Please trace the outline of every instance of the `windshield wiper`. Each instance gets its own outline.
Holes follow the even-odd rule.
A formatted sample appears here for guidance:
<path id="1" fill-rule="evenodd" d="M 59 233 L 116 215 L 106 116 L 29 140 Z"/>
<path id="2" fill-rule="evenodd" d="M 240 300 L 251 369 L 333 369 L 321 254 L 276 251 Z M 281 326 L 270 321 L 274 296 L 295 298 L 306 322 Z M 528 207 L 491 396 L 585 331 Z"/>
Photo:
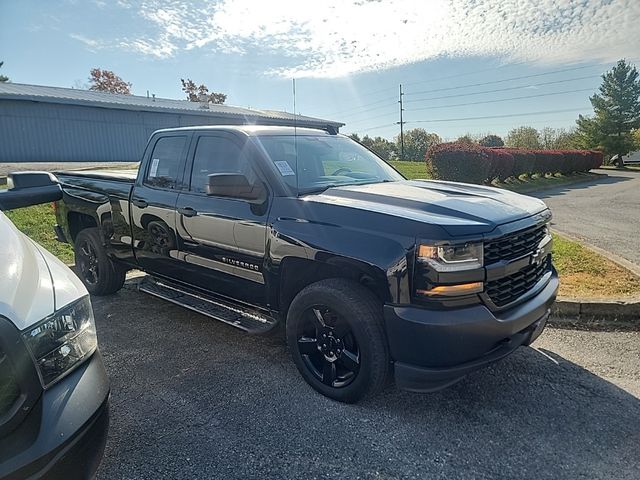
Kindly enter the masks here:
<path id="1" fill-rule="evenodd" d="M 381 180 L 368 181 L 353 183 L 343 183 L 329 184 L 318 186 L 309 187 L 298 190 L 298 196 L 314 193 L 321 193 L 325 191 L 330 188 L 347 186 L 370 185 L 370 184 L 383 183 L 395 182 L 397 180 L 386 179 Z"/>
<path id="2" fill-rule="evenodd" d="M 321 193 L 327 190 L 327 189 L 339 186 L 350 185 L 348 184 L 329 184 L 327 185 L 317 186 L 298 189 L 298 196 L 314 193 Z"/>

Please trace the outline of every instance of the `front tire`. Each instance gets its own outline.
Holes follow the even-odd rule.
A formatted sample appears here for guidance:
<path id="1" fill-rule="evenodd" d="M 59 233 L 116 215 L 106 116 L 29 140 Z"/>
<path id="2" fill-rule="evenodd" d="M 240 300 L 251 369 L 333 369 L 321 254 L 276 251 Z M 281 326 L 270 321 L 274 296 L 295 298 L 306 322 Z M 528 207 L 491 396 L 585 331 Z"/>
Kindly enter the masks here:
<path id="1" fill-rule="evenodd" d="M 74 246 L 74 250 L 76 269 L 77 274 L 84 284 L 90 294 L 99 296 L 111 294 L 117 291 L 123 286 L 126 274 L 126 270 L 116 264 L 110 259 L 107 256 L 101 240 L 100 230 L 97 228 L 87 228 L 79 232 L 75 240 Z"/>
<path id="2" fill-rule="evenodd" d="M 344 279 L 327 279 L 307 286 L 294 299 L 288 311 L 286 327 L 287 340 L 294 362 L 304 379 L 317 391 L 330 398 L 347 403 L 353 403 L 379 392 L 387 384 L 390 368 L 390 358 L 384 328 L 381 302 L 367 289 L 355 282 Z"/>

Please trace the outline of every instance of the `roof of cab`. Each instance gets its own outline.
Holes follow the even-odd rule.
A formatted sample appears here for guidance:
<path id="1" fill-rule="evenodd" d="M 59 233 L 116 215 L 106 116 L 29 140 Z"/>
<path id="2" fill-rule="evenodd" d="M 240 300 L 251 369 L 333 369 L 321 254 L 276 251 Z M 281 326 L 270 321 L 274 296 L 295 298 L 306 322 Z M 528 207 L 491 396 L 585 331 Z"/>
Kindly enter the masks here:
<path id="1" fill-rule="evenodd" d="M 205 125 L 203 126 L 195 126 L 172 128 L 158 130 L 156 133 L 165 133 L 191 131 L 223 131 L 240 132 L 248 136 L 283 135 L 312 136 L 332 136 L 334 135 L 325 130 L 317 128 L 312 128 L 281 126 L 240 125 Z"/>

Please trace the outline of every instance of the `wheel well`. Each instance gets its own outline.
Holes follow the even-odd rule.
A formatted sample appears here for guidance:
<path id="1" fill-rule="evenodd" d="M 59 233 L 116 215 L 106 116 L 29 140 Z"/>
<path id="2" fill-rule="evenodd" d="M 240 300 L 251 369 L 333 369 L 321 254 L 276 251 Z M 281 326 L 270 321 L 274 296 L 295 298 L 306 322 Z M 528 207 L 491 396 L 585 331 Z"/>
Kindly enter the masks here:
<path id="1" fill-rule="evenodd" d="M 74 241 L 80 231 L 88 228 L 97 227 L 97 223 L 95 219 L 90 215 L 77 212 L 68 212 L 68 224 L 71 237 Z"/>
<path id="2" fill-rule="evenodd" d="M 318 281 L 330 278 L 344 278 L 352 280 L 364 286 L 383 302 L 388 300 L 389 294 L 384 279 L 376 277 L 375 273 L 368 273 L 358 266 L 347 262 L 326 263 L 305 259 L 292 258 L 283 260 L 281 267 L 279 299 L 280 313 L 285 316 L 292 301 L 299 292 L 307 286 Z"/>

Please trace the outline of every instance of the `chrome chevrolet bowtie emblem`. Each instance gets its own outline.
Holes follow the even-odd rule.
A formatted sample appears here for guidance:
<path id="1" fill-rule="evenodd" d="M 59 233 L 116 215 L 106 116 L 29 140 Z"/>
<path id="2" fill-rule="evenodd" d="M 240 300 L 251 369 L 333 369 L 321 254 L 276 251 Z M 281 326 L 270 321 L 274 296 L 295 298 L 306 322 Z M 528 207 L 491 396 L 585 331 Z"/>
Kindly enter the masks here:
<path id="1" fill-rule="evenodd" d="M 544 253 L 545 253 L 544 249 L 540 248 L 538 248 L 535 253 L 534 252 L 531 256 L 531 264 L 536 266 L 541 264 L 543 261 L 545 257 Z"/>

